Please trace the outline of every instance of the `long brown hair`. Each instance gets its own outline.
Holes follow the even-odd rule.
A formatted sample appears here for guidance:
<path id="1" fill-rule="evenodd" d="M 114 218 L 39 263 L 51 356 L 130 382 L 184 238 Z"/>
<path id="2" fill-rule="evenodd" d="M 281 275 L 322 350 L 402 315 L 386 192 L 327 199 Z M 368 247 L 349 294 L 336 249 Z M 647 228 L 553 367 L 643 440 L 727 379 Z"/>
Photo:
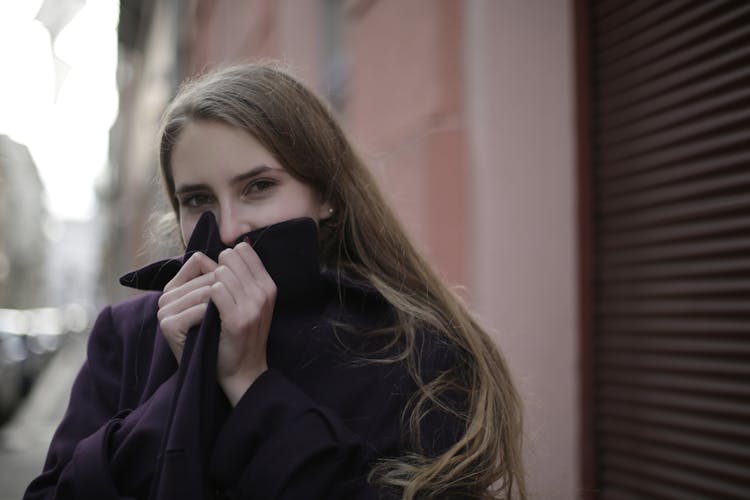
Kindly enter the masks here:
<path id="1" fill-rule="evenodd" d="M 371 173 L 357 155 L 335 119 L 321 99 L 276 64 L 248 64 L 217 70 L 185 83 L 165 113 L 160 144 L 161 173 L 170 202 L 179 218 L 171 167 L 172 151 L 183 127 L 194 119 L 219 121 L 249 132 L 295 177 L 311 186 L 335 208 L 333 216 L 321 225 L 321 263 L 334 271 L 361 276 L 370 281 L 393 307 L 398 321 L 390 331 L 399 345 L 406 346 L 399 359 L 405 360 L 418 387 L 408 414 L 409 431 L 418 441 L 420 421 L 447 391 L 460 392 L 467 402 L 463 409 L 450 408 L 465 425 L 465 431 L 454 445 L 437 457 L 420 455 L 418 445 L 411 454 L 377 463 L 369 476 L 372 481 L 402 489 L 404 498 L 458 494 L 483 498 L 526 497 L 521 455 L 521 404 L 506 364 L 490 337 L 470 314 L 460 299 L 444 284 L 412 244 L 398 220 L 385 201 Z M 461 352 L 457 367 L 431 381 L 421 380 L 415 344 L 419 331 L 434 331 Z"/>

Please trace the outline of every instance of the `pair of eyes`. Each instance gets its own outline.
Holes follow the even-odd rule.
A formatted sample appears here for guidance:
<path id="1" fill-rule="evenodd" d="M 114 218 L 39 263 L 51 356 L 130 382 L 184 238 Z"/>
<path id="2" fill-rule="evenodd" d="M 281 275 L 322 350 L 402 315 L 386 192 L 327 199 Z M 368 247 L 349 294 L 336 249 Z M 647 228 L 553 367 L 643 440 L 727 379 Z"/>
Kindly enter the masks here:
<path id="1" fill-rule="evenodd" d="M 179 198 L 179 204 L 184 207 L 190 209 L 202 208 L 215 202 L 215 196 L 210 192 L 197 191 L 187 193 Z M 248 183 L 243 189 L 240 196 L 246 199 L 263 194 L 276 185 L 275 181 L 267 179 L 260 179 Z"/>

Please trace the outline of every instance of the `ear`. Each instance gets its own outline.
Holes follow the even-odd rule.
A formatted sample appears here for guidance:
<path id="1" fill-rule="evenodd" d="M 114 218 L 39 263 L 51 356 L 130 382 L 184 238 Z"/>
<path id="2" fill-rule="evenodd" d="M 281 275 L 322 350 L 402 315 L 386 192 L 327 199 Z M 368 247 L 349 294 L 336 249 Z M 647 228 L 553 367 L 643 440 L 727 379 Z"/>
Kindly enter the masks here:
<path id="1" fill-rule="evenodd" d="M 334 212 L 334 208 L 330 202 L 326 201 L 320 205 L 318 215 L 319 222 L 328 219 L 332 216 Z"/>

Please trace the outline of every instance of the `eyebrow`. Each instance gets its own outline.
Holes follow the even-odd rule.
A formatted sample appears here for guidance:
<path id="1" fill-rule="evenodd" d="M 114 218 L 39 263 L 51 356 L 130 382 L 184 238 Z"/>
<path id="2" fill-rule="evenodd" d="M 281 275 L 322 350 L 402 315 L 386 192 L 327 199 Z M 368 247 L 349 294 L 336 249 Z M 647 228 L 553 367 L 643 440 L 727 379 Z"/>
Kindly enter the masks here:
<path id="1" fill-rule="evenodd" d="M 269 171 L 284 171 L 264 164 L 255 167 L 248 171 L 237 175 L 231 178 L 229 182 L 233 185 L 240 183 Z M 198 183 L 194 184 L 184 184 L 175 189 L 175 195 L 178 196 L 183 194 L 197 191 L 210 190 L 210 186 L 202 183 Z"/>

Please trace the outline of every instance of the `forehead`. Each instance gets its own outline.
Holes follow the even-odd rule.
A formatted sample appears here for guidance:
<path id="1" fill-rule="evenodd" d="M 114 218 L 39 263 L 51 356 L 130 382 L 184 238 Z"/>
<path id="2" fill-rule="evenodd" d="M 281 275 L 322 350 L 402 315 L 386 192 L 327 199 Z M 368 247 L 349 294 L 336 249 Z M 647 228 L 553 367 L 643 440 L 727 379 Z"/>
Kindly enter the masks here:
<path id="1" fill-rule="evenodd" d="M 176 141 L 171 159 L 172 173 L 176 183 L 208 178 L 231 177 L 252 168 L 262 165 L 283 169 L 273 155 L 253 136 L 245 131 L 221 122 L 211 121 L 192 121 L 184 127 Z"/>

